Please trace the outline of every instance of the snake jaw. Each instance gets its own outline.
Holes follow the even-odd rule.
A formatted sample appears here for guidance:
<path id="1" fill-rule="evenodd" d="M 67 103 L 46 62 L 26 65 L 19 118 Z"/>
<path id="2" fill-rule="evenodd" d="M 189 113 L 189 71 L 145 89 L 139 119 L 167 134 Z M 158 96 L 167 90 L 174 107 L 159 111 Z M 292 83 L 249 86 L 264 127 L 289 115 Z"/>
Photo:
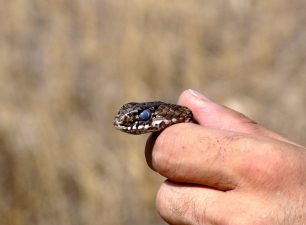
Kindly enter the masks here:
<path id="1" fill-rule="evenodd" d="M 141 134 L 145 133 L 161 131 L 167 127 L 177 123 L 186 122 L 192 122 L 192 112 L 186 107 L 168 103 L 160 102 L 151 102 L 139 103 L 131 102 L 133 103 L 128 103 L 122 106 L 116 116 L 115 115 L 114 124 L 115 128 L 127 133 L 134 134 Z M 144 121 L 139 115 L 145 110 L 150 110 L 150 117 Z"/>

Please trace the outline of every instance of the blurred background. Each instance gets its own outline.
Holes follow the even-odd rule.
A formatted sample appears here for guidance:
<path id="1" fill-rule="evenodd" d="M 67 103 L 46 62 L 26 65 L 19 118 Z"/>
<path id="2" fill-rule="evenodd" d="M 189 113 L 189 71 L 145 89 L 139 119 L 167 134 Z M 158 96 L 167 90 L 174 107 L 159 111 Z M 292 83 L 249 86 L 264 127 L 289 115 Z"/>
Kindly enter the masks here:
<path id="1" fill-rule="evenodd" d="M 121 0 L 44 0 L 0 0 L 0 219 L 0 224 L 7 225 L 88 225 L 164 225 L 155 209 L 155 195 L 163 178 L 148 169 L 143 152 L 146 136 L 131 136 L 115 130 L 112 125 L 113 118 L 122 104 L 132 101 L 160 100 L 175 103 L 180 93 L 187 88 L 198 90 L 216 101 L 242 112 L 267 127 L 280 133 L 294 141 L 305 145 L 306 111 L 306 0 L 287 1 L 283 0 L 193 0 L 189 1 Z"/>

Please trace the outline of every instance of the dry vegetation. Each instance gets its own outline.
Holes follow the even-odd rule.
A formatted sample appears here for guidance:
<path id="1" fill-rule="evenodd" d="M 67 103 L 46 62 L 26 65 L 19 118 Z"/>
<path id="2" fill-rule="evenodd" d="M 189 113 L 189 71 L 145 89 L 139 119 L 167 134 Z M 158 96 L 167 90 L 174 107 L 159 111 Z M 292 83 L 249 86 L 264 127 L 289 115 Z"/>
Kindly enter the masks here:
<path id="1" fill-rule="evenodd" d="M 163 224 L 154 209 L 154 197 L 161 179 L 147 168 L 143 152 L 146 136 L 130 136 L 112 129 L 112 119 L 120 105 L 128 101 L 144 101 L 156 99 L 175 102 L 180 92 L 190 87 L 203 92 L 220 103 L 236 108 L 260 122 L 300 143 L 305 144 L 306 116 L 306 2 L 302 0 L 287 1 L 283 0 L 264 1 L 240 0 L 207 0 L 175 1 L 133 0 L 129 1 L 93 0 L 88 1 L 74 0 L 13 0 L 1 2 L 0 14 L 0 224 L 7 225 L 39 224 L 44 225 L 152 225 Z"/>

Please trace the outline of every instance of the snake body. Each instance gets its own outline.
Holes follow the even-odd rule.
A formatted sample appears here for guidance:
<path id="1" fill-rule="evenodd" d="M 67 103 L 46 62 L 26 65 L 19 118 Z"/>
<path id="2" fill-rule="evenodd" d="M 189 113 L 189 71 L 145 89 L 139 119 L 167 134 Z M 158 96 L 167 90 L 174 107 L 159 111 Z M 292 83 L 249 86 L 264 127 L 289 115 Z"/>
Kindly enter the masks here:
<path id="1" fill-rule="evenodd" d="M 139 103 L 133 102 L 125 104 L 121 107 L 118 113 L 115 117 L 114 122 L 114 126 L 118 129 L 124 132 L 137 135 L 138 134 L 161 131 L 167 127 L 177 123 L 187 122 L 191 122 L 193 117 L 191 110 L 186 107 L 174 104 L 156 101 L 154 102 L 149 102 Z"/>

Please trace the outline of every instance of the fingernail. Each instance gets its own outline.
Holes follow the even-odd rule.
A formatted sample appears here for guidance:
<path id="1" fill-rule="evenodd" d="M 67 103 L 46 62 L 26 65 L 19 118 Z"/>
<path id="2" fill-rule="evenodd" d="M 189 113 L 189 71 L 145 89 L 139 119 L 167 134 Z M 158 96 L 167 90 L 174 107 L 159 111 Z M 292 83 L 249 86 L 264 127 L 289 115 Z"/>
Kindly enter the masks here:
<path id="1" fill-rule="evenodd" d="M 209 102 L 213 102 L 213 101 L 200 93 L 194 90 L 190 89 L 188 89 L 188 92 L 192 95 L 200 100 L 203 100 Z"/>

